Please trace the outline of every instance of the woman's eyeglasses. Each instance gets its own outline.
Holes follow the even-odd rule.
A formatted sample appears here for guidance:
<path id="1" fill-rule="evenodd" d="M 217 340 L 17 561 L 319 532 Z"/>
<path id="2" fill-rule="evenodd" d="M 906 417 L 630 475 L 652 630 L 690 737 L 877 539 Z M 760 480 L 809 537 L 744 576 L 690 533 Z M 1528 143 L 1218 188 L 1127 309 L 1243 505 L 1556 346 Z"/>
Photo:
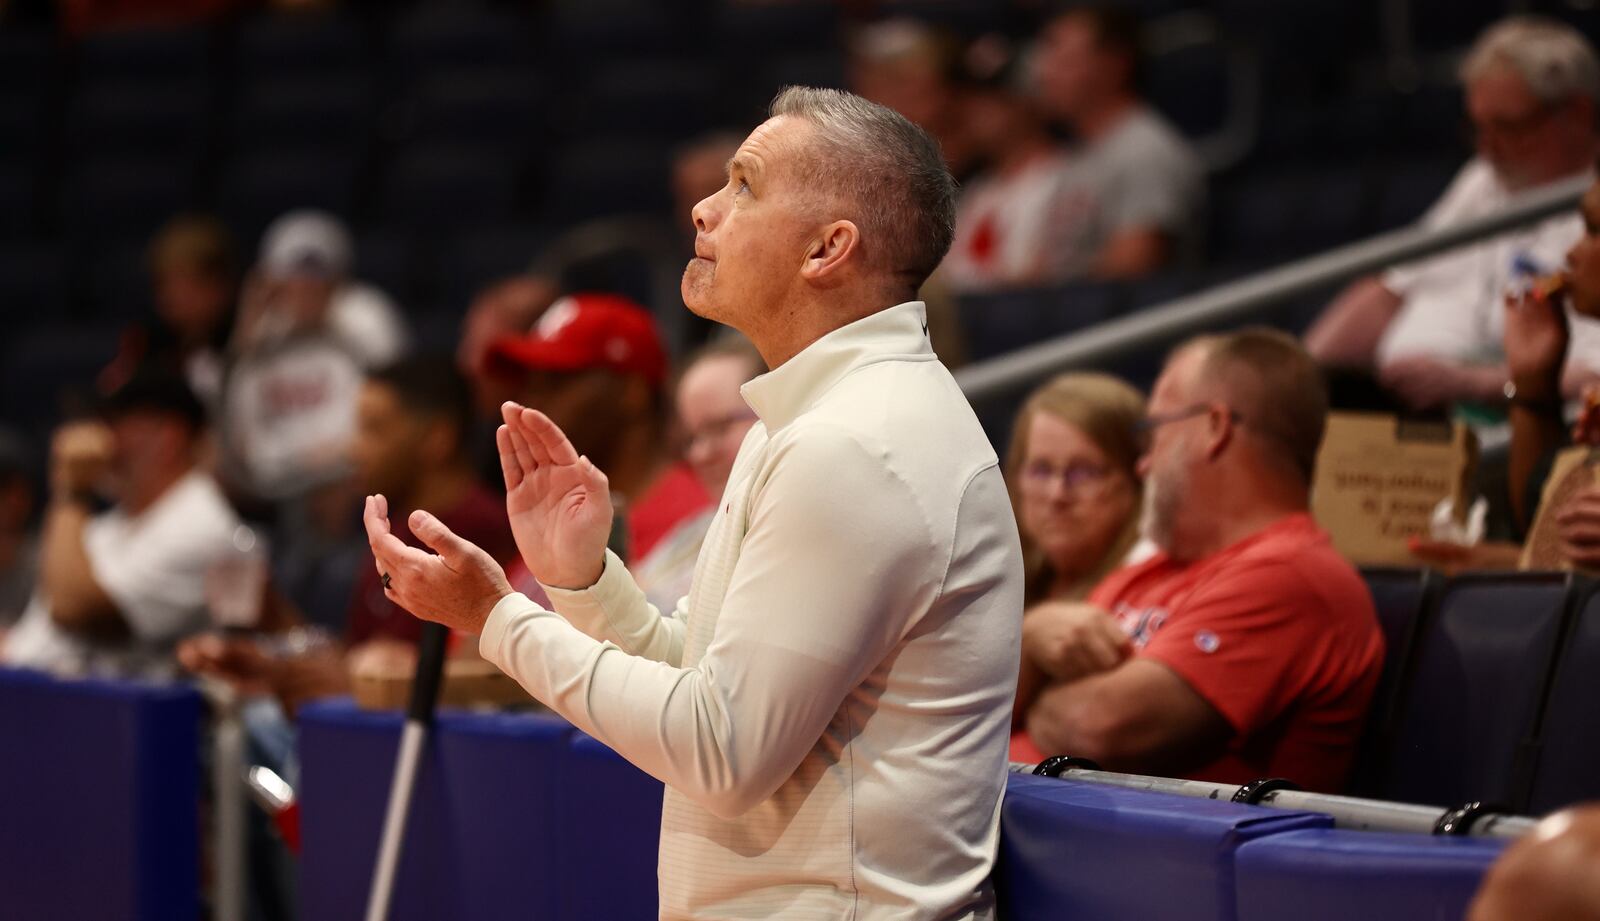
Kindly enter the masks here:
<path id="1" fill-rule="evenodd" d="M 1024 465 L 1022 472 L 1023 486 L 1032 491 L 1044 491 L 1052 484 L 1058 482 L 1070 493 L 1079 497 L 1091 497 L 1102 491 L 1111 480 L 1111 470 L 1104 466 L 1086 462 L 1074 462 L 1060 468 L 1046 461 L 1037 460 Z"/>

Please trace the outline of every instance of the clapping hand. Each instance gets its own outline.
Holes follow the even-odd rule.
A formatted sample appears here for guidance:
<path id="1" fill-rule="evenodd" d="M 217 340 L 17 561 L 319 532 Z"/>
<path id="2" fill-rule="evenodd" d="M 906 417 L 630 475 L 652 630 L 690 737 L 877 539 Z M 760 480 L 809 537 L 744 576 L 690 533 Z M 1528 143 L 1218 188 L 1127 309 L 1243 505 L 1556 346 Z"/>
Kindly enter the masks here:
<path id="1" fill-rule="evenodd" d="M 523 560 L 539 583 L 564 588 L 581 589 L 593 585 L 601 576 L 613 517 L 607 479 L 587 458 L 579 455 L 562 431 L 544 414 L 509 401 L 501 406 L 505 424 L 497 430 L 497 443 L 507 490 L 507 510 L 512 531 Z"/>
<path id="2" fill-rule="evenodd" d="M 513 592 L 501 567 L 482 549 L 455 534 L 432 514 L 421 510 L 413 512 L 408 520 L 412 531 L 434 554 L 407 545 L 391 532 L 387 499 L 381 495 L 367 497 L 363 518 L 377 567 L 383 578 L 386 597 L 422 619 L 440 623 L 469 634 L 478 634 L 496 602 Z"/>

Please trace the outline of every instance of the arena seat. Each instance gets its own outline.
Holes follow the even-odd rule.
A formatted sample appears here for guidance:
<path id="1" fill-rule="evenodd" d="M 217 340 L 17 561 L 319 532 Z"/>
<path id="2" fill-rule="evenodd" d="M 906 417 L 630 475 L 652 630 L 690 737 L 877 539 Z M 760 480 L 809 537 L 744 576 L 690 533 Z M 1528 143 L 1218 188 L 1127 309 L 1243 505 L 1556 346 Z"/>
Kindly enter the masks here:
<path id="1" fill-rule="evenodd" d="M 487 286 L 510 276 L 527 272 L 551 235 L 548 230 L 534 226 L 512 223 L 472 228 L 453 240 L 445 241 L 440 253 L 440 289 L 437 301 L 458 317 L 464 314 L 472 299 Z"/>
<path id="2" fill-rule="evenodd" d="M 80 412 L 92 395 L 91 386 L 96 375 L 115 355 L 121 324 L 63 320 L 58 317 L 0 339 L 0 418 L 45 437 L 69 409 Z"/>
<path id="3" fill-rule="evenodd" d="M 98 31 L 83 38 L 78 45 L 78 77 L 83 87 L 108 86 L 205 86 L 210 78 L 212 49 L 211 36 L 204 27 L 167 25 L 122 28 Z"/>
<path id="4" fill-rule="evenodd" d="M 68 149 L 74 153 L 115 154 L 154 154 L 191 159 L 199 153 L 206 139 L 206 95 L 202 87 L 173 87 L 103 86 L 78 94 L 73 101 L 68 112 Z"/>
<path id="5" fill-rule="evenodd" d="M 1412 670 L 1401 690 L 1394 728 L 1394 744 L 1377 791 L 1384 799 L 1450 806 L 1476 800 L 1499 802 L 1517 810 L 1525 804 L 1531 741 L 1569 605 L 1571 577 L 1558 574 L 1469 574 L 1453 579 L 1443 589 L 1433 615 L 1425 620 L 1417 637 Z"/>
<path id="6" fill-rule="evenodd" d="M 426 302 L 432 295 L 434 262 L 431 249 L 417 246 L 404 230 L 392 227 L 369 229 L 361 234 L 355 240 L 355 273 L 358 278 L 375 285 L 390 295 L 397 303 L 408 306 Z"/>
<path id="7" fill-rule="evenodd" d="M 5 740 L 5 755 L 0 757 L 0 789 L 6 791 L 0 843 L 0 914 L 13 919 L 122 919 L 126 921 L 197 921 L 200 917 L 200 697 L 192 688 L 94 681 L 61 681 L 36 673 L 0 670 L 0 738 Z"/>
<path id="8" fill-rule="evenodd" d="M 468 145 L 480 149 L 491 149 L 512 160 L 530 155 L 550 130 L 546 96 L 537 77 L 496 73 L 447 73 L 418 77 L 409 97 L 409 113 L 412 120 L 405 130 L 411 142 L 428 145 Z"/>
<path id="9" fill-rule="evenodd" d="M 585 89 L 563 116 L 565 130 L 573 139 L 593 136 L 626 124 L 630 130 L 674 141 L 683 141 L 729 122 L 722 89 L 725 84 L 714 67 L 697 60 L 622 60 L 585 80 Z"/>
<path id="10" fill-rule="evenodd" d="M 414 4 L 393 21 L 389 35 L 391 63 L 396 74 L 455 73 L 496 71 L 505 72 L 526 72 L 535 58 L 529 51 L 535 46 L 533 20 L 512 12 L 480 5 L 436 2 Z"/>
<path id="11" fill-rule="evenodd" d="M 33 235 L 37 206 L 35 174 L 33 170 L 21 165 L 0 164 L 0 239 L 24 240 Z"/>
<path id="12" fill-rule="evenodd" d="M 1121 309 L 1123 290 L 1117 283 L 1075 283 L 1047 289 L 1022 289 L 962 295 L 958 300 L 958 314 L 964 331 L 969 360 L 980 360 L 993 357 L 1110 319 Z"/>
<path id="13" fill-rule="evenodd" d="M 289 148 L 317 152 L 334 161 L 352 159 L 364 153 L 372 138 L 375 115 L 374 95 L 367 77 L 358 75 L 338 78 L 292 76 L 258 80 L 242 86 L 231 111 L 232 117 L 228 130 L 231 149 L 237 155 L 252 155 L 268 150 Z"/>
<path id="14" fill-rule="evenodd" d="M 1234 858 L 1237 884 L 1237 921 L 1415 921 L 1419 919 L 1460 919 L 1490 864 L 1505 848 L 1505 841 L 1476 838 L 1441 838 L 1416 835 L 1318 828 L 1283 833 L 1243 843 Z"/>
<path id="15" fill-rule="evenodd" d="M 1382 171 L 1375 219 L 1378 230 L 1386 230 L 1411 224 L 1419 220 L 1444 192 L 1464 161 L 1460 156 L 1411 158 L 1394 163 Z"/>
<path id="16" fill-rule="evenodd" d="M 1018 921 L 1052 921 L 1056 919 L 1163 919 L 1171 921 L 1235 921 L 1235 856 L 1240 847 L 1262 836 L 1332 826 L 1329 816 L 1285 811 L 1027 775 L 1011 775 L 1002 809 L 1000 854 L 994 880 L 1002 918 Z"/>
<path id="17" fill-rule="evenodd" d="M 1600 735 L 1595 732 L 1595 707 L 1600 698 L 1600 591 L 1591 591 L 1577 612 L 1560 657 L 1544 718 L 1529 807 L 1535 815 L 1583 801 L 1600 798 Z"/>
<path id="18" fill-rule="evenodd" d="M 58 222 L 66 241 L 95 248 L 107 244 L 142 244 L 169 218 L 193 204 L 195 191 L 189 166 L 158 155 L 131 157 L 114 156 L 94 157 L 71 169 L 63 183 Z"/>
<path id="19" fill-rule="evenodd" d="M 370 37 L 355 17 L 328 10 L 295 10 L 291 12 L 260 12 L 246 18 L 239 27 L 232 57 L 236 74 L 244 84 L 279 77 L 285 74 L 323 77 L 361 74 L 370 68 L 372 53 Z"/>
<path id="20" fill-rule="evenodd" d="M 519 178 L 516 166 L 489 150 L 453 145 L 436 147 L 422 146 L 402 153 L 392 164 L 384 183 L 380 204 L 388 221 L 428 237 L 441 238 L 444 230 L 458 230 L 465 226 L 510 219 L 519 200 Z"/>
<path id="21" fill-rule="evenodd" d="M 565 147 L 555 155 L 546 174 L 540 217 L 553 222 L 575 223 L 588 218 L 625 214 L 665 214 L 671 209 L 668 179 L 670 158 L 673 146 L 670 140 L 648 136 L 612 136 L 585 140 Z"/>
<path id="22" fill-rule="evenodd" d="M 1365 220 L 1367 197 L 1363 176 L 1342 163 L 1259 171 L 1216 187 L 1211 244 L 1217 259 L 1283 260 L 1346 243 L 1356 239 Z"/>
<path id="23" fill-rule="evenodd" d="M 323 150 L 282 148 L 252 151 L 229 162 L 221 178 L 218 199 L 219 211 L 236 234 L 239 246 L 246 252 L 252 251 L 266 225 L 287 211 L 302 208 L 315 208 L 349 219 L 354 215 L 357 201 L 358 160 L 353 157 L 332 154 Z"/>
<path id="24" fill-rule="evenodd" d="M 18 242 L 0 246 L 0 319 L 12 334 L 35 323 L 42 317 L 62 316 L 70 301 L 66 263 L 60 248 L 48 243 Z M 0 192 L 0 214 L 4 208 L 4 195 Z"/>
<path id="25" fill-rule="evenodd" d="M 1379 682 L 1373 696 L 1349 787 L 1352 794 L 1367 795 L 1374 788 L 1386 754 L 1393 743 L 1393 726 L 1396 697 L 1423 616 L 1439 587 L 1437 578 L 1431 570 L 1398 568 L 1364 568 L 1361 572 L 1371 594 L 1385 642 L 1385 657 Z"/>

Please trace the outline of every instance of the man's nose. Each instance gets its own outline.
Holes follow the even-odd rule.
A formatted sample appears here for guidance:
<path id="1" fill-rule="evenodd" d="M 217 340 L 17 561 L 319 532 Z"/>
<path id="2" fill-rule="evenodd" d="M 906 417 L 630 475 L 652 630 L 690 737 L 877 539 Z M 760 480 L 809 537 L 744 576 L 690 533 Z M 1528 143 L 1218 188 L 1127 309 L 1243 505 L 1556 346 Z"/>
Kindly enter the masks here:
<path id="1" fill-rule="evenodd" d="M 715 193 L 699 201 L 692 210 L 691 215 L 696 232 L 707 233 L 716 225 Z"/>

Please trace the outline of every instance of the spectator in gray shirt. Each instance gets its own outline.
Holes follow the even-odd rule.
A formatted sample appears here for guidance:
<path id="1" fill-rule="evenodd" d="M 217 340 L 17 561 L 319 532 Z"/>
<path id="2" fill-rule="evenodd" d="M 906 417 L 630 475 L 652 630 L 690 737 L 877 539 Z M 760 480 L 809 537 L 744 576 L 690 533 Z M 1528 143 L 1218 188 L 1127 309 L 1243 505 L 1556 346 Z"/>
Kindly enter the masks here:
<path id="1" fill-rule="evenodd" d="M 1077 143 L 1062 181 L 1071 188 L 1061 197 L 1062 219 L 1071 229 L 1063 256 L 1071 274 L 1113 279 L 1141 276 L 1169 264 L 1193 248 L 1204 203 L 1203 167 L 1195 152 L 1173 127 L 1143 100 L 1138 92 L 1139 24 L 1127 11 L 1111 7 L 1091 6 L 1071 9 L 1050 21 L 1042 32 L 1036 65 L 1042 105 L 1071 128 Z"/>

